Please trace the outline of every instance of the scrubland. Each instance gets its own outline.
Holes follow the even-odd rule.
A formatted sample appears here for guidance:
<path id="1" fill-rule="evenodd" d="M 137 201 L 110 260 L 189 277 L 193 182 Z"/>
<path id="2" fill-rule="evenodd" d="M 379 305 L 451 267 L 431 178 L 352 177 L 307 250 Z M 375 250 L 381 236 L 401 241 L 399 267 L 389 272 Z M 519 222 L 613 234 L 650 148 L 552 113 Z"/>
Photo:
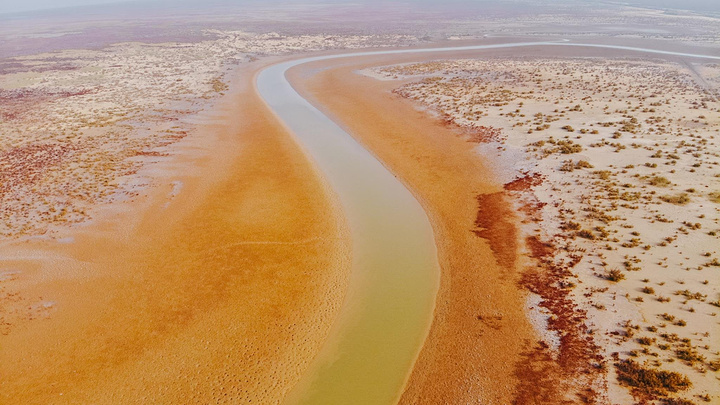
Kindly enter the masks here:
<path id="1" fill-rule="evenodd" d="M 393 91 L 442 119 L 470 142 L 476 142 L 479 155 L 491 161 L 522 216 L 527 267 L 524 285 L 529 291 L 528 311 L 549 350 L 561 359 L 576 349 L 572 342 L 592 338 L 591 350 L 600 356 L 590 364 L 602 376 L 592 382 L 613 401 L 660 399 L 668 403 L 685 399 L 696 402 L 718 401 L 717 385 L 720 360 L 720 327 L 718 323 L 720 239 L 720 104 L 717 100 L 719 65 L 635 59 L 563 58 L 492 58 L 486 59 L 448 60 L 374 68 L 363 73 L 385 80 L 404 80 L 404 84 Z"/>

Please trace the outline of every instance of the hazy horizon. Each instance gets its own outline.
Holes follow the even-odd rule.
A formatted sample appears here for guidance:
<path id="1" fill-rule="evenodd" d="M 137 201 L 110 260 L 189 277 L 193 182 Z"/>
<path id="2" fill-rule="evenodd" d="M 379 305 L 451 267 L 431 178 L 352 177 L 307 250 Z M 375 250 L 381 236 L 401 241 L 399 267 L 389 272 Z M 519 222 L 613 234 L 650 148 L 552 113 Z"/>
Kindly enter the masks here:
<path id="1" fill-rule="evenodd" d="M 7 1 L 0 2 L 0 14 L 7 13 L 12 13 L 27 12 L 69 7 L 98 5 L 133 1 L 137 1 L 135 0 L 62 0 L 58 1 L 50 0 L 28 0 L 23 2 Z"/>
<path id="2" fill-rule="evenodd" d="M 125 3 L 157 3 L 163 0 L 29 0 L 18 2 L 5 0 L 0 3 L 0 14 L 20 13 L 56 9 L 71 7 L 94 6 L 101 5 Z M 715 0 L 632 0 L 618 1 L 610 0 L 603 3 L 622 5 L 620 4 L 654 8 L 666 8 L 684 10 L 720 12 L 720 3 Z M 429 1 L 421 0 L 406 0 L 404 1 L 396 1 L 402 3 L 423 2 L 427 3 Z M 588 3 L 588 0 L 574 0 L 581 3 Z M 497 0 L 477 0 L 481 2 L 492 2 Z M 517 2 L 517 0 L 499 0 L 500 1 Z M 235 1 L 228 1 L 225 3 L 235 3 Z M 567 0 L 560 3 L 567 3 Z"/>

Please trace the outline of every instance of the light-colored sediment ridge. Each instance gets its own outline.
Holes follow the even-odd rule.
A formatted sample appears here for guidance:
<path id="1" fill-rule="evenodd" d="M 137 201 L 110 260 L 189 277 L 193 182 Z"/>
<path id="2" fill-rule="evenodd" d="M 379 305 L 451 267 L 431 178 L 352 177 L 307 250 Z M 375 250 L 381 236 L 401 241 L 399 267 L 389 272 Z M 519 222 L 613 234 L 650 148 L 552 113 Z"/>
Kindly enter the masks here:
<path id="1" fill-rule="evenodd" d="M 3 242 L 0 260 L 0 295 L 4 311 L 15 311 L 12 323 L 0 338 L 0 403 L 278 403 L 295 383 L 324 340 L 342 302 L 347 280 L 350 248 L 345 223 L 334 195 L 295 143 L 264 106 L 252 86 L 253 73 L 263 65 L 259 62 L 239 67 L 233 89 L 204 121 L 208 121 L 173 147 L 174 156 L 167 165 L 152 168 L 160 186 L 135 201 L 108 206 L 90 225 L 69 229 L 67 243 L 37 239 Z"/>

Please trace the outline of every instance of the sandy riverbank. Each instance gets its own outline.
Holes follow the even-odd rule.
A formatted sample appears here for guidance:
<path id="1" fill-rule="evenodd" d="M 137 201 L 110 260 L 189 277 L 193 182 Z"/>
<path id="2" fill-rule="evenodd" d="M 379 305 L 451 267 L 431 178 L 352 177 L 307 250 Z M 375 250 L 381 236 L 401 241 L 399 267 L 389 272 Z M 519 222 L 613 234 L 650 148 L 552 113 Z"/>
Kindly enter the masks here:
<path id="1" fill-rule="evenodd" d="M 717 112 L 714 82 L 716 65 L 671 59 L 665 62 L 618 50 L 533 48 L 516 55 L 500 50 L 479 60 L 462 60 L 476 55 L 453 54 L 451 61 L 401 65 L 405 62 L 438 59 L 431 56 L 386 56 L 308 66 L 294 72 L 295 85 L 354 134 L 415 192 L 433 219 L 444 276 L 431 332 L 402 399 L 410 404 L 432 399 L 456 402 L 486 401 L 526 403 L 572 401 L 619 403 L 661 398 L 694 398 L 711 402 L 716 396 L 717 347 L 709 343 L 716 332 L 717 283 L 708 276 L 717 265 L 715 244 L 717 232 L 716 152 Z M 523 296 L 523 288 L 532 292 L 525 307 L 540 334 L 515 343 L 511 358 L 501 352 L 510 339 L 523 339 L 501 329 L 510 320 L 523 327 L 523 315 L 513 318 L 512 297 Z M 641 372 L 678 379 L 678 386 L 656 387 L 657 381 L 637 379 Z M 478 235 L 488 243 L 482 247 L 463 242 L 461 235 Z M 484 249 L 491 251 L 490 262 L 468 267 Z M 482 312 L 490 301 L 497 308 L 493 324 Z M 491 282 L 472 285 L 473 267 Z M 494 340 L 482 341 L 488 334 L 482 327 L 498 328 Z M 508 288 L 500 298 L 491 296 L 498 284 Z M 491 266 L 513 270 L 511 278 Z M 492 384 L 484 372 L 507 384 Z M 484 324 L 473 330 L 473 315 Z M 491 170 L 481 164 L 493 158 Z M 379 69 L 366 69 L 377 65 L 394 65 Z"/>
<path id="2" fill-rule="evenodd" d="M 380 69 L 386 78 L 415 76 L 416 81 L 398 88 L 396 93 L 431 108 L 449 123 L 468 132 L 487 135 L 480 149 L 483 156 L 497 156 L 497 164 L 510 169 L 507 175 L 516 176 L 529 172 L 525 186 L 507 188 L 527 213 L 523 231 L 544 243 L 532 251 L 540 259 L 539 269 L 530 280 L 541 280 L 555 272 L 547 281 L 526 283 L 529 289 L 543 296 L 540 306 L 553 312 L 550 329 L 573 321 L 562 306 L 571 307 L 585 320 L 561 334 L 556 349 L 561 359 L 567 342 L 591 336 L 600 361 L 615 367 L 607 367 L 607 402 L 629 403 L 628 391 L 639 401 L 660 397 L 691 398 L 709 402 L 717 398 L 718 352 L 714 336 L 718 331 L 716 315 L 718 284 L 712 275 L 717 264 L 717 131 L 717 65 L 693 59 L 663 60 L 641 54 L 620 54 L 608 51 L 604 58 L 519 58 L 515 57 L 450 60 Z M 647 373 L 672 372 L 682 385 L 657 388 L 657 381 L 637 379 L 628 368 L 631 364 Z M 560 286 L 552 296 L 541 290 L 542 284 Z M 571 330 L 586 330 L 574 338 Z M 584 363 L 595 363 L 591 356 Z"/>
<path id="3" fill-rule="evenodd" d="M 345 224 L 330 191 L 299 148 L 259 100 L 251 83 L 260 63 L 250 63 L 238 69 L 236 82 L 197 128 L 173 146 L 171 158 L 146 170 L 160 184 L 131 200 L 104 206 L 91 223 L 63 230 L 55 239 L 8 240 L 2 246 L 0 290 L 5 314 L 0 346 L 0 373 L 3 377 L 2 403 L 80 403 L 227 402 L 278 403 L 299 376 L 321 344 L 342 301 L 349 262 L 349 247 Z"/>
<path id="4" fill-rule="evenodd" d="M 469 403 L 481 398 L 489 403 L 510 403 L 516 395 L 520 379 L 516 367 L 523 359 L 523 354 L 532 348 L 535 337 L 524 311 L 525 294 L 516 286 L 519 280 L 516 235 L 515 219 L 498 193 L 502 188 L 473 150 L 473 145 L 459 138 L 453 131 L 389 92 L 397 83 L 390 84 L 352 73 L 357 69 L 390 61 L 407 60 L 407 55 L 366 58 L 359 62 L 340 61 L 341 68 L 330 68 L 337 60 L 304 65 L 290 72 L 291 80 L 301 93 L 343 125 L 408 185 L 429 214 L 435 232 L 442 274 L 433 323 L 427 340 L 410 378 L 401 403 Z M 495 196 L 499 200 L 495 210 L 485 210 L 480 217 L 494 220 L 481 239 L 474 232 L 478 219 L 478 194 Z"/>

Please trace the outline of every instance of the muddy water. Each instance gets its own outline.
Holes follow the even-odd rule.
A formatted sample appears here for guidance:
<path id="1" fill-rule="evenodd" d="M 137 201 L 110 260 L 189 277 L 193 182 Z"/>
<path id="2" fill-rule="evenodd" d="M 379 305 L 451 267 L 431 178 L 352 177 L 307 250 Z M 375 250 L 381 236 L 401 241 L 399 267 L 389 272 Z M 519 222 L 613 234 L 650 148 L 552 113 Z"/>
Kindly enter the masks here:
<path id="1" fill-rule="evenodd" d="M 258 90 L 273 110 L 299 139 L 321 170 L 340 200 L 351 230 L 353 242 L 353 266 L 346 301 L 340 317 L 331 331 L 330 338 L 309 372 L 290 396 L 290 402 L 311 403 L 344 403 L 381 404 L 395 401 L 423 341 L 431 318 L 439 277 L 439 273 L 432 230 L 426 214 L 412 194 L 377 160 L 348 134 L 297 94 L 285 80 L 284 71 L 294 64 L 282 64 L 263 70 L 258 79 Z"/>
<path id="2" fill-rule="evenodd" d="M 697 58 L 720 59 L 716 56 L 681 53 L 619 46 L 560 42 L 535 42 L 486 45 L 448 48 L 413 49 L 347 54 L 301 59 L 272 66 L 261 72 L 257 79 L 258 91 L 269 106 L 297 138 L 316 163 L 339 198 L 350 226 L 353 240 L 353 264 L 350 284 L 343 310 L 330 333 L 330 337 L 304 377 L 289 395 L 287 403 L 330 404 L 389 404 L 397 401 L 430 325 L 439 279 L 439 270 L 431 225 L 421 206 L 408 190 L 386 168 L 347 133 L 297 93 L 285 78 L 285 72 L 291 67 L 308 62 L 352 56 L 459 51 L 550 45 L 604 48 Z"/>

